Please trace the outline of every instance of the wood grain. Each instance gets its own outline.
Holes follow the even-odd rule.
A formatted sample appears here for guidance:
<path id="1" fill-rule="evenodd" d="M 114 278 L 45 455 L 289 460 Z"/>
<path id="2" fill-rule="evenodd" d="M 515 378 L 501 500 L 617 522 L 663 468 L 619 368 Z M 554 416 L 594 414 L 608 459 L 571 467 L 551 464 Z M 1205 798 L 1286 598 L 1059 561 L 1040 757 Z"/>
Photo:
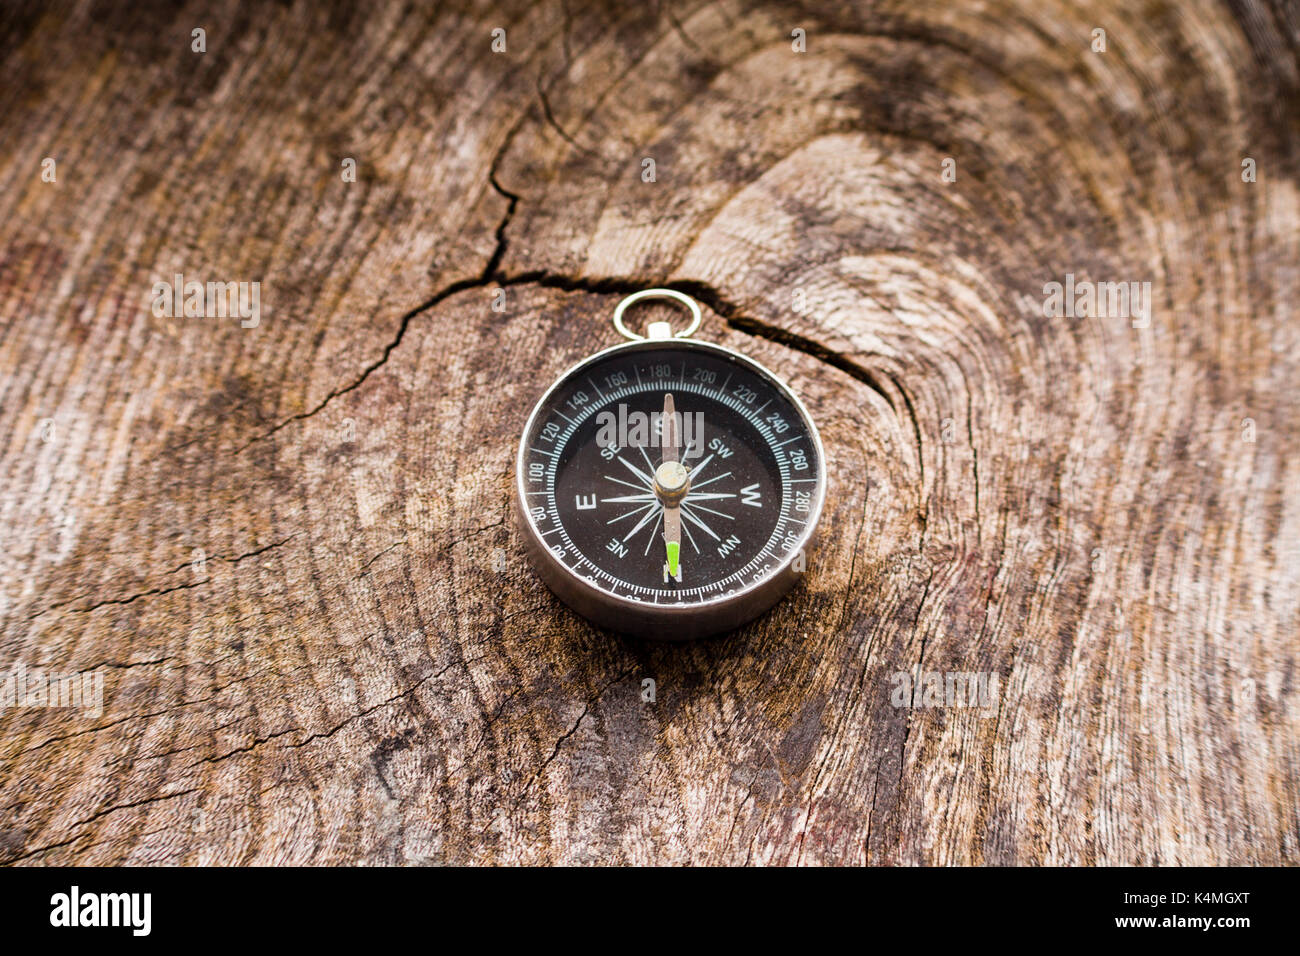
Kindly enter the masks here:
<path id="1" fill-rule="evenodd" d="M 1300 617 L 1300 322 L 1300 17 L 1293 3 L 743 3 L 559 3 L 429 7 L 238 3 L 7 8 L 0 16 L 0 615 L 0 664 L 103 674 L 104 713 L 15 706 L 0 712 L 0 861 L 25 864 L 511 863 L 1002 864 L 1294 863 L 1300 855 L 1296 662 Z M 820 423 L 833 486 L 806 582 L 775 611 L 734 635 L 686 647 L 635 642 L 592 629 L 552 599 L 526 566 L 510 513 L 512 456 L 527 410 L 560 370 L 614 340 L 608 316 L 621 294 L 666 282 L 707 305 L 702 336 L 748 353 L 787 378 Z M 150 289 L 173 277 L 261 283 L 261 319 L 156 317 Z M 1151 283 L 1151 318 L 1044 315 L 1045 285 L 1065 278 Z M 995 673 L 999 694 L 987 710 L 891 702 L 897 673 Z"/>

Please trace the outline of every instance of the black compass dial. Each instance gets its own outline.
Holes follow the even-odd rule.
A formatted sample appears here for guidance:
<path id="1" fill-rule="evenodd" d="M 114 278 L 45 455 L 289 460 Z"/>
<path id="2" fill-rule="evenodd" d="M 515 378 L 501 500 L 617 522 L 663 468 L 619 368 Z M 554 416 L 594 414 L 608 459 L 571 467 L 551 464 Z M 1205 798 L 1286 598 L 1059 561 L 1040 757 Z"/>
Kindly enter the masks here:
<path id="1" fill-rule="evenodd" d="M 539 407 L 523 443 L 521 480 L 526 516 L 555 560 L 589 585 L 618 597 L 653 604 L 701 603 L 740 594 L 795 559 L 820 506 L 822 466 L 817 439 L 800 406 L 777 380 L 753 363 L 719 347 L 671 340 L 612 350 L 579 367 L 556 386 Z"/>

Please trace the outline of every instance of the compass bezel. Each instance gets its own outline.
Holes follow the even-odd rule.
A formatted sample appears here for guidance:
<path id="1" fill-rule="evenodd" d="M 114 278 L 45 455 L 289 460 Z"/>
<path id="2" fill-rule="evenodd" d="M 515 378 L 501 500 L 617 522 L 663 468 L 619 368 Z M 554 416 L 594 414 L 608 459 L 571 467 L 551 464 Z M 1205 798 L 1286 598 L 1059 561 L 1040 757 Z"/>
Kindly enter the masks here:
<path id="1" fill-rule="evenodd" d="M 612 631 L 665 640 L 683 640 L 731 630 L 753 620 L 780 600 L 804 574 L 792 568 L 799 553 L 806 553 L 818 526 L 826 497 L 828 477 L 824 449 L 817 427 L 803 402 L 783 380 L 760 363 L 723 345 L 686 338 L 644 339 L 618 344 L 590 355 L 560 374 L 535 404 L 525 424 L 516 457 L 515 510 L 529 557 L 544 582 L 563 602 L 580 615 Z M 642 351 L 678 351 L 704 351 L 738 364 L 774 388 L 799 414 L 816 454 L 816 489 L 802 533 L 780 563 L 760 579 L 742 586 L 734 592 L 684 604 L 657 604 L 612 594 L 558 560 L 547 545 L 525 504 L 528 498 L 523 476 L 527 473 L 526 452 L 538 418 L 573 379 L 611 357 Z"/>

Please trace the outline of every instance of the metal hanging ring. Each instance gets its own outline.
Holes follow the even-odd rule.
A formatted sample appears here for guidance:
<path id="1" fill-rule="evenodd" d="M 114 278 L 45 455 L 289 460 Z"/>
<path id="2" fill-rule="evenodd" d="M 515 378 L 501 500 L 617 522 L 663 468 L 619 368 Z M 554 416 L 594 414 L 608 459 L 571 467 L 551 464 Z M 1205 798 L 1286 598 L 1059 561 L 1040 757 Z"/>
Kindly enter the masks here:
<path id="1" fill-rule="evenodd" d="M 613 324 L 620 334 L 631 340 L 641 340 L 648 337 L 630 331 L 624 323 L 623 318 L 626 309 L 637 302 L 649 299 L 670 299 L 683 305 L 690 310 L 692 317 L 690 325 L 684 330 L 675 333 L 675 337 L 690 337 L 702 324 L 702 315 L 700 307 L 691 297 L 675 290 L 663 288 L 656 288 L 636 292 L 624 298 L 617 306 L 613 315 Z"/>

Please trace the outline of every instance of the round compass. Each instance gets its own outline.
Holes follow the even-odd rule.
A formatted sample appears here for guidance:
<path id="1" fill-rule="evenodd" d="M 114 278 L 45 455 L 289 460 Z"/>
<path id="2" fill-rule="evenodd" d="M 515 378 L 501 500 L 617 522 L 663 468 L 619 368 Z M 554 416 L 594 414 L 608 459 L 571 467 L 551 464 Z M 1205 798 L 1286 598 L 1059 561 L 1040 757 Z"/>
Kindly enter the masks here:
<path id="1" fill-rule="evenodd" d="M 543 395 L 526 424 L 517 461 L 517 501 L 527 547 L 543 579 L 561 599 L 590 620 L 614 630 L 667 640 L 687 639 L 737 627 L 768 609 L 796 582 L 807 563 L 806 549 L 821 511 L 826 489 L 824 457 L 818 433 L 802 404 L 777 377 L 757 363 L 726 348 L 684 338 L 699 326 L 699 310 L 693 300 L 673 290 L 649 290 L 624 299 L 615 314 L 615 327 L 634 341 L 602 351 L 569 370 Z M 627 306 L 644 298 L 672 298 L 690 307 L 696 321 L 674 337 L 666 323 L 652 323 L 645 338 L 628 332 L 621 319 Z"/>

